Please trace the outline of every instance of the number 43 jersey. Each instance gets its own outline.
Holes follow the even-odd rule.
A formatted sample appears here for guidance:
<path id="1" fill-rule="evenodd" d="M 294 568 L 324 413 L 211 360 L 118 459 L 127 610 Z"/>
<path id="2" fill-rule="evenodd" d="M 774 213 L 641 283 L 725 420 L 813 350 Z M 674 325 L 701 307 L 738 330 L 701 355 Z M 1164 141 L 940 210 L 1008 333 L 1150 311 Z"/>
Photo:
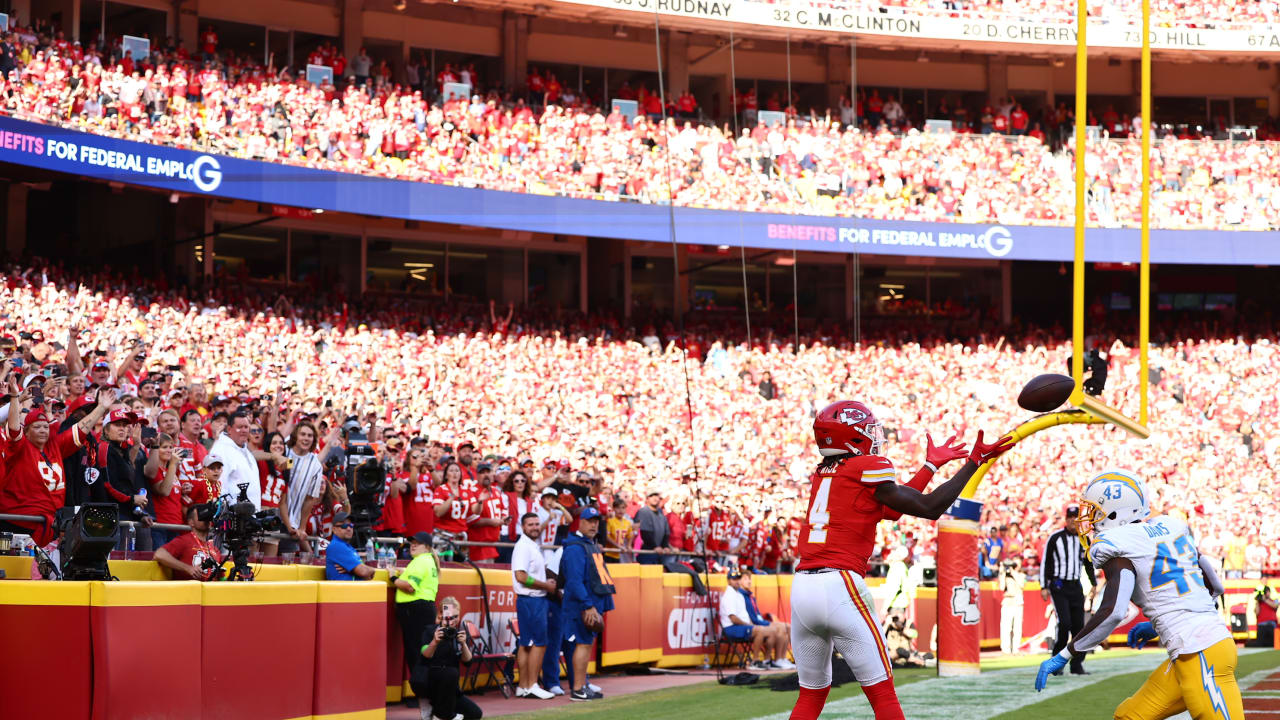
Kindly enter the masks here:
<path id="1" fill-rule="evenodd" d="M 1172 657 L 1199 652 L 1230 636 L 1204 580 L 1199 564 L 1199 555 L 1186 522 L 1172 516 L 1164 515 L 1148 520 L 1101 531 L 1088 552 L 1096 568 L 1100 567 L 1113 557 L 1124 557 L 1132 563 L 1137 574 L 1133 598 L 1159 634 L 1161 643 Z"/>
<path id="2" fill-rule="evenodd" d="M 882 456 L 867 455 L 847 458 L 833 466 L 820 469 L 811 476 L 809 508 L 800 533 L 798 570 L 829 568 L 852 571 L 860 575 L 866 574 L 868 560 L 875 546 L 875 527 L 888 509 L 874 498 L 876 485 L 895 481 L 896 473 L 890 461 Z"/>

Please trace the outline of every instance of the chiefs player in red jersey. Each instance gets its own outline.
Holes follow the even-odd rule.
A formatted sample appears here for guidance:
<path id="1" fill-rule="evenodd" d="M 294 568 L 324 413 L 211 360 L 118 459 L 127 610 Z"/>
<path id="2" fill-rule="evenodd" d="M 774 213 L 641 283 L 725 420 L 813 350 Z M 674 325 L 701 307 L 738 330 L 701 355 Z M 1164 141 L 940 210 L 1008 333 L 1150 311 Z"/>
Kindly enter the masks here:
<path id="1" fill-rule="evenodd" d="M 937 468 L 946 462 L 967 456 L 963 444 L 953 444 L 954 436 L 938 448 L 929 439 L 926 463 L 908 484 L 898 485 L 893 464 L 879 454 L 883 443 L 883 429 L 868 407 L 856 401 L 838 401 L 824 408 L 814 420 L 815 440 L 824 459 L 811 478 L 812 485 L 808 509 L 800 534 L 798 553 L 800 560 L 792 587 L 792 646 L 798 668 L 800 692 L 790 720 L 815 720 L 823 709 L 830 685 L 832 649 L 838 649 L 861 685 L 878 720 L 896 720 L 904 717 L 894 690 L 891 665 L 870 592 L 862 579 L 875 544 L 875 528 L 880 519 L 895 519 L 904 514 L 937 520 L 953 503 L 980 464 L 1000 455 L 1013 444 L 1007 437 L 991 445 L 983 444 L 981 430 L 963 468 L 951 479 L 930 493 L 923 493 Z"/>

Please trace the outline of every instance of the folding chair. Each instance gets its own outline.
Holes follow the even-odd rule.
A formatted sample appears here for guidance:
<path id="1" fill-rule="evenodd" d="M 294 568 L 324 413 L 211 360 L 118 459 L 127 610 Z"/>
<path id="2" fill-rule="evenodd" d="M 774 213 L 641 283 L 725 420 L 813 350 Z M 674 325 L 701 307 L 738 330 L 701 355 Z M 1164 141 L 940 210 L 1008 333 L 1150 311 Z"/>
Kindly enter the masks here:
<path id="1" fill-rule="evenodd" d="M 513 697 L 515 682 L 513 675 L 514 669 L 514 654 L 508 653 L 494 652 L 474 622 L 465 620 L 467 640 L 473 656 L 468 672 L 462 683 L 464 692 L 476 692 L 479 687 L 479 678 L 482 674 L 499 676 L 499 688 L 505 698 Z M 470 688 L 465 686 L 469 680 Z"/>
<path id="2" fill-rule="evenodd" d="M 716 671 L 717 679 L 722 678 L 724 667 L 734 664 L 736 658 L 736 667 L 740 670 L 745 668 L 750 657 L 752 645 L 751 640 L 733 640 L 726 637 L 721 633 L 717 637 L 713 647 L 711 662 Z"/>

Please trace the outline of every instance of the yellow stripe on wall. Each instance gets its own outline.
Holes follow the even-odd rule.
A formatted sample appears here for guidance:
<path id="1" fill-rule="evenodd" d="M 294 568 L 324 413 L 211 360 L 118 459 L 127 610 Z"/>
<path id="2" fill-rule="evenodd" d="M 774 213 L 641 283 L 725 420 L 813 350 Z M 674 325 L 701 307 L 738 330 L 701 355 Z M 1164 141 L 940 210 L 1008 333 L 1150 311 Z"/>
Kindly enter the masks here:
<path id="1" fill-rule="evenodd" d="M 95 581 L 90 583 L 91 605 L 123 607 L 128 606 L 141 607 L 145 606 L 200 605 L 202 600 L 202 584 L 190 581 L 160 582 L 109 582 Z"/>
<path id="2" fill-rule="evenodd" d="M 21 580 L 7 580 L 0 583 L 0 605 L 86 606 L 90 604 L 90 581 L 63 582 L 56 582 Z"/>
<path id="3" fill-rule="evenodd" d="M 237 606 L 291 604 L 314 604 L 317 600 L 317 582 L 282 582 L 260 583 L 208 583 L 202 584 L 204 606 Z"/>
<path id="4" fill-rule="evenodd" d="M 375 581 L 365 582 L 342 582 L 338 581 L 316 583 L 317 591 L 317 601 L 321 603 L 385 603 L 387 599 L 387 585 Z"/>

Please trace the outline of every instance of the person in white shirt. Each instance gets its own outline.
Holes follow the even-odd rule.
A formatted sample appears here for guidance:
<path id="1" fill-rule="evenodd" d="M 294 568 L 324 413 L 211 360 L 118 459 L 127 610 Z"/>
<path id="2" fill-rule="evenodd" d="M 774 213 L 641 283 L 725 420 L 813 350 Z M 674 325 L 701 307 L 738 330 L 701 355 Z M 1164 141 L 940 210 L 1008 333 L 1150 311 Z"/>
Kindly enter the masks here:
<path id="1" fill-rule="evenodd" d="M 517 661 L 519 672 L 519 685 L 515 696 L 549 700 L 555 696 L 538 685 L 537 681 L 547 644 L 548 592 L 555 592 L 556 582 L 546 578 L 546 563 L 539 545 L 542 529 L 537 513 L 525 513 L 521 519 L 521 535 L 512 553 L 511 564 L 519 630 Z"/>
<path id="2" fill-rule="evenodd" d="M 567 514 L 559 503 L 557 491 L 549 487 L 543 490 L 540 499 L 540 505 L 533 510 L 539 519 L 542 534 L 541 541 L 543 545 L 554 545 L 559 525 L 564 522 Z M 542 551 L 544 560 L 549 561 L 555 550 L 550 548 Z"/>
<path id="3" fill-rule="evenodd" d="M 757 657 L 764 658 L 774 653 L 774 634 L 768 626 L 756 625 L 752 623 L 744 595 L 736 587 L 742 576 L 740 570 L 735 568 L 730 570 L 727 577 L 729 586 L 722 592 L 719 605 L 719 616 L 724 638 L 735 641 L 752 641 L 752 667 L 756 669 L 774 669 L 763 659 L 756 661 Z"/>
<path id="4" fill-rule="evenodd" d="M 234 502 L 239 494 L 239 485 L 247 483 L 247 496 L 257 510 L 261 510 L 261 486 L 257 463 L 259 459 L 273 462 L 282 467 L 286 464 L 286 459 L 282 456 L 262 451 L 253 451 L 247 444 L 251 419 L 247 413 L 237 412 L 232 415 L 229 424 L 210 449 L 210 454 L 215 454 L 223 459 L 224 467 L 221 477 L 221 495 L 229 495 Z"/>

